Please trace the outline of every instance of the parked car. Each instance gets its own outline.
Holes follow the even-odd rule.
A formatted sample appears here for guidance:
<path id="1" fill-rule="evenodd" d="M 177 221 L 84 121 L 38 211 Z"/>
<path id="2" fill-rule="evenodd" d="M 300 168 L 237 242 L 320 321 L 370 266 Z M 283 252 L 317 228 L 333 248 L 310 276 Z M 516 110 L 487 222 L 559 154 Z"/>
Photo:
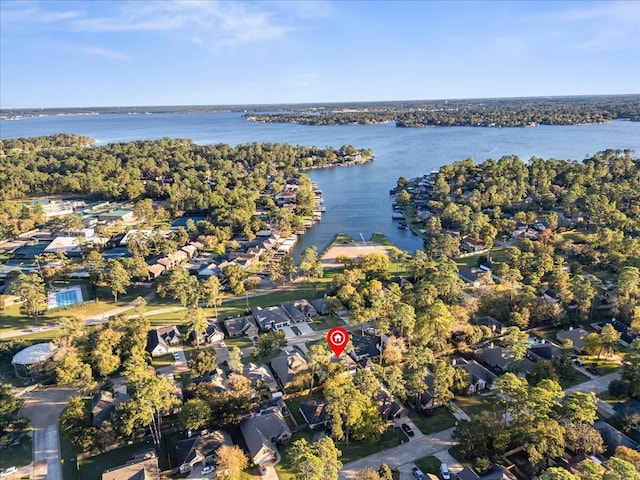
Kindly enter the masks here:
<path id="1" fill-rule="evenodd" d="M 451 480 L 451 476 L 450 474 L 446 463 L 441 463 L 440 468 L 440 473 L 443 480 Z"/>
<path id="2" fill-rule="evenodd" d="M 221 341 L 219 345 L 220 347 L 221 348 L 226 348 L 226 344 L 223 340 L 222 343 Z"/>
<path id="3" fill-rule="evenodd" d="M 423 472 L 417 467 L 413 467 L 412 470 L 412 474 L 419 480 L 423 480 L 425 476 Z"/>
<path id="4" fill-rule="evenodd" d="M 10 475 L 18 471 L 17 467 L 13 466 L 11 466 L 0 472 L 0 477 L 2 477 Z"/>
<path id="5" fill-rule="evenodd" d="M 215 467 L 213 466 L 206 466 L 201 469 L 201 474 L 204 475 L 211 473 L 212 473 L 215 471 Z"/>
<path id="6" fill-rule="evenodd" d="M 402 430 L 410 437 L 413 437 L 415 434 L 409 425 L 405 423 L 404 422 L 401 426 Z"/>
<path id="7" fill-rule="evenodd" d="M 181 358 L 180 354 L 178 352 L 174 352 L 173 355 L 174 359 L 176 360 L 180 360 Z"/>

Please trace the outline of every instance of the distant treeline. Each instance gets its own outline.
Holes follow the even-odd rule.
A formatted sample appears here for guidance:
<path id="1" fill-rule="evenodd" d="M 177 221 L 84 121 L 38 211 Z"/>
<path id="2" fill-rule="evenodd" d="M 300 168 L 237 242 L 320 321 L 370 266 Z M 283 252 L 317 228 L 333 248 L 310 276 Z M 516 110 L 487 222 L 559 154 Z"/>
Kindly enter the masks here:
<path id="1" fill-rule="evenodd" d="M 640 120 L 640 95 L 620 96 L 532 98 L 510 99 L 466 100 L 413 102 L 403 105 L 396 104 L 363 106 L 358 108 L 349 108 L 341 107 L 269 114 L 247 113 L 244 117 L 251 121 L 293 123 L 315 125 L 371 124 L 393 122 L 399 127 L 455 126 L 510 127 L 522 127 L 540 125 L 566 125 L 596 123 L 602 123 L 617 119 Z"/>

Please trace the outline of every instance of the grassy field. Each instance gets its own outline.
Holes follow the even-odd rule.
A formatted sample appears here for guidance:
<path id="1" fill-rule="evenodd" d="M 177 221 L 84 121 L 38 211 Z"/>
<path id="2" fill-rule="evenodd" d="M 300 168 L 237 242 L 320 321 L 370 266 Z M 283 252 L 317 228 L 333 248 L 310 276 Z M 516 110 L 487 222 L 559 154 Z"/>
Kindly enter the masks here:
<path id="1" fill-rule="evenodd" d="M 454 402 L 468 415 L 472 415 L 486 408 L 487 400 L 485 397 L 477 396 L 456 396 Z"/>
<path id="2" fill-rule="evenodd" d="M 411 409 L 409 415 L 411 419 L 423 434 L 429 434 L 447 429 L 453 427 L 456 421 L 455 417 L 451 414 L 447 408 L 441 407 L 434 409 L 433 414 L 425 414 L 417 413 Z"/>
<path id="3" fill-rule="evenodd" d="M 3 454 L 0 454 L 0 471 L 12 466 L 21 467 L 30 464 L 32 461 L 32 442 L 30 438 L 27 438 L 18 445 L 1 449 Z"/>
<path id="4" fill-rule="evenodd" d="M 439 474 L 441 461 L 434 456 L 427 456 L 419 459 L 415 461 L 416 466 L 425 473 Z"/>
<path id="5" fill-rule="evenodd" d="M 408 439 L 400 429 L 389 428 L 382 436 L 378 442 L 350 442 L 348 448 L 346 443 L 336 442 L 336 446 L 342 451 L 342 456 L 340 459 L 343 463 L 347 463 L 399 445 Z"/>

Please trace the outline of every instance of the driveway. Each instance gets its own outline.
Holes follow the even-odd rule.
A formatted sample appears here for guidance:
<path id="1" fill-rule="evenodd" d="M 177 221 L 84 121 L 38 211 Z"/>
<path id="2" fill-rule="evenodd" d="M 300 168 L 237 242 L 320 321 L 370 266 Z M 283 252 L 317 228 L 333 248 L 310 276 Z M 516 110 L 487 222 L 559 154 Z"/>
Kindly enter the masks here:
<path id="1" fill-rule="evenodd" d="M 69 387 L 54 387 L 42 390 L 27 392 L 22 397 L 25 401 L 20 413 L 30 419 L 33 430 L 33 472 L 31 478 L 38 480 L 63 480 L 62 473 L 57 423 L 60 414 L 67 404 L 70 398 L 79 393 L 76 389 Z"/>
<path id="2" fill-rule="evenodd" d="M 281 330 L 285 335 L 286 339 L 289 340 L 297 337 L 297 336 L 294 332 L 291 327 L 285 326 L 286 327 L 282 327 Z"/>
<path id="3" fill-rule="evenodd" d="M 456 443 L 452 438 L 453 427 L 443 431 L 417 438 L 410 442 L 406 442 L 400 445 L 357 460 L 344 465 L 340 473 L 340 477 L 352 478 L 360 471 L 367 467 L 377 469 L 384 462 L 391 467 L 399 468 L 401 472 L 410 472 L 414 462 L 422 457 L 431 455 L 438 456 L 437 454 L 441 452 L 445 452 Z M 450 464 L 450 469 L 455 472 L 463 467 L 456 464 Z M 404 474 L 401 478 L 405 478 Z"/>
<path id="4" fill-rule="evenodd" d="M 314 330 L 310 327 L 308 323 L 304 322 L 303 322 L 295 324 L 297 325 L 295 326 L 300 330 L 301 334 L 302 335 L 309 334 L 313 334 Z"/>

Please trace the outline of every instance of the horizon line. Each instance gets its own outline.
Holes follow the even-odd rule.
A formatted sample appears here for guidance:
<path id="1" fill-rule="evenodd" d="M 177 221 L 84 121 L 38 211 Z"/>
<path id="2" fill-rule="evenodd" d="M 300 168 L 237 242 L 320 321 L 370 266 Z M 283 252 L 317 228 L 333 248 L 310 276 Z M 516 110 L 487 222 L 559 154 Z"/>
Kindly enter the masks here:
<path id="1" fill-rule="evenodd" d="M 45 111 L 50 110 L 111 109 L 166 108 L 224 108 L 282 106 L 314 106 L 337 105 L 374 104 L 409 103 L 455 101 L 494 100 L 548 99 L 571 98 L 640 96 L 640 93 L 619 93 L 617 94 L 588 94 L 554 95 L 513 96 L 501 97 L 476 97 L 403 100 L 372 100 L 305 102 L 241 103 L 217 104 L 182 104 L 128 105 L 78 106 L 73 107 L 63 106 L 40 107 L 36 106 L 28 107 L 0 107 L 0 112 L 13 111 L 36 110 Z"/>

